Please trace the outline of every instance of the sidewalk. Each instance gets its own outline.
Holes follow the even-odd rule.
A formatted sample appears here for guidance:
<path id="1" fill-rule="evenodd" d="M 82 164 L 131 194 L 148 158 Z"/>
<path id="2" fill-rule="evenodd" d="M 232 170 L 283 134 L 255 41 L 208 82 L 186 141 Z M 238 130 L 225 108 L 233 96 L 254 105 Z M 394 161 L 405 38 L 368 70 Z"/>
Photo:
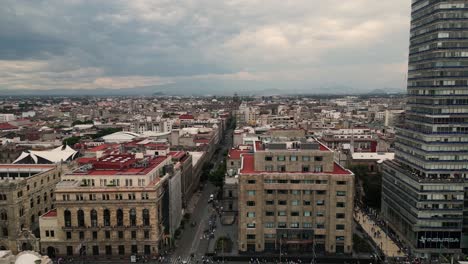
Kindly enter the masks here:
<path id="1" fill-rule="evenodd" d="M 359 209 L 358 211 L 355 211 L 354 216 L 355 219 L 362 227 L 369 236 L 382 251 L 387 257 L 404 257 L 405 255 L 388 235 L 376 224 L 365 214 Z"/>

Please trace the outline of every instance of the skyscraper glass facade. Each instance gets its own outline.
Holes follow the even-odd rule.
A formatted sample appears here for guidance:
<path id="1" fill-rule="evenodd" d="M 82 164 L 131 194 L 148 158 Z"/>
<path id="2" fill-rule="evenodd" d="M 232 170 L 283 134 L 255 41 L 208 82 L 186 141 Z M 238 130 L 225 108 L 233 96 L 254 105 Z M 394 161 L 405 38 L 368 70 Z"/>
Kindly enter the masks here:
<path id="1" fill-rule="evenodd" d="M 434 0 L 413 0 L 412 3 L 406 115 L 405 122 L 397 130 L 397 139 L 395 144 L 396 160 L 384 164 L 382 210 L 391 225 L 418 254 L 424 256 L 442 252 L 455 253 L 463 246 L 463 219 L 465 192 L 464 183 L 468 173 L 468 0 L 454 0 L 450 1 Z"/>

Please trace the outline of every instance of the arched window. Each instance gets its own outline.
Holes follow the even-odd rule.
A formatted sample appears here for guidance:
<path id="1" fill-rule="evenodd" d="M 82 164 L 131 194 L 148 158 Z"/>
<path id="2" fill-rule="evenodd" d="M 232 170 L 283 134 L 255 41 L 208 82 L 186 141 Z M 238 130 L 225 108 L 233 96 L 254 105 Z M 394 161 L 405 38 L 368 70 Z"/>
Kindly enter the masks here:
<path id="1" fill-rule="evenodd" d="M 143 217 L 143 225 L 148 226 L 150 225 L 150 221 L 149 210 L 147 209 L 143 209 L 142 215 Z"/>
<path id="2" fill-rule="evenodd" d="M 91 222 L 91 226 L 96 227 L 98 226 L 98 218 L 97 211 L 94 209 L 92 209 L 90 213 Z"/>
<path id="3" fill-rule="evenodd" d="M 130 225 L 132 226 L 136 226 L 136 211 L 133 207 L 131 210 L 130 208 Z"/>
<path id="4" fill-rule="evenodd" d="M 123 226 L 123 213 L 122 209 L 118 209 L 117 212 L 117 226 Z"/>
<path id="5" fill-rule="evenodd" d="M 7 212 L 3 211 L 1 212 L 0 213 L 0 220 L 5 221 L 9 220 L 8 219 Z"/>
<path id="6" fill-rule="evenodd" d="M 84 211 L 80 209 L 77 211 L 77 215 L 78 225 L 80 227 L 84 227 L 85 225 Z"/>
<path id="7" fill-rule="evenodd" d="M 71 212 L 69 210 L 65 210 L 64 213 L 64 222 L 66 227 L 71 227 Z"/>
<path id="8" fill-rule="evenodd" d="M 105 209 L 103 213 L 104 226 L 110 226 L 110 211 L 107 209 Z"/>

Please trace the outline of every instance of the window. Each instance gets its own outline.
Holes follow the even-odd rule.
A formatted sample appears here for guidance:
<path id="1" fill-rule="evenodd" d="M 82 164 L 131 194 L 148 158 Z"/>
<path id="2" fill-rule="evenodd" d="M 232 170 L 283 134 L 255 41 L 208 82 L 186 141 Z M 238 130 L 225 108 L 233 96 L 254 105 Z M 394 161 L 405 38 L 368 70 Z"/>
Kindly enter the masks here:
<path id="1" fill-rule="evenodd" d="M 338 196 L 346 196 L 346 191 L 337 191 L 336 194 Z"/>
<path id="2" fill-rule="evenodd" d="M 136 211 L 133 207 L 132 210 L 131 208 L 129 213 L 130 221 L 130 225 L 132 226 L 136 226 Z"/>
<path id="3" fill-rule="evenodd" d="M 151 253 L 151 246 L 149 245 L 144 245 L 144 254 L 146 255 L 150 255 Z"/>
<path id="4" fill-rule="evenodd" d="M 81 231 L 79 233 L 79 239 L 84 239 L 84 233 L 85 232 Z"/>
<path id="5" fill-rule="evenodd" d="M 311 216 L 311 212 L 309 211 L 304 211 L 303 215 L 307 217 Z"/>
<path id="6" fill-rule="evenodd" d="M 336 205 L 336 207 L 343 208 L 345 207 L 345 202 L 337 202 Z"/>
<path id="7" fill-rule="evenodd" d="M 304 222 L 303 224 L 303 228 L 312 228 L 312 223 L 308 222 Z"/>
<path id="8" fill-rule="evenodd" d="M 110 245 L 106 245 L 105 248 L 105 254 L 108 255 L 112 255 L 112 246 Z"/>
<path id="9" fill-rule="evenodd" d="M 97 231 L 93 231 L 92 233 L 92 237 L 95 241 L 98 237 L 98 235 Z"/>
<path id="10" fill-rule="evenodd" d="M 323 200 L 317 200 L 317 203 L 315 204 L 320 205 L 325 205 L 325 201 Z"/>
<path id="11" fill-rule="evenodd" d="M 248 196 L 255 196 L 256 191 L 254 190 L 248 190 L 247 193 Z"/>
<path id="12" fill-rule="evenodd" d="M 316 214 L 317 217 L 323 217 L 325 215 L 324 212 L 320 211 L 319 210 Z"/>
<path id="13" fill-rule="evenodd" d="M 273 222 L 269 222 L 265 223 L 265 228 L 275 228 L 275 223 Z"/>
<path id="14" fill-rule="evenodd" d="M 67 227 L 71 227 L 71 212 L 69 210 L 65 210 L 64 213 L 64 218 L 65 226 Z"/>
<path id="15" fill-rule="evenodd" d="M 287 201 L 285 200 L 278 200 L 278 205 L 287 205 Z"/>
<path id="16" fill-rule="evenodd" d="M 118 248 L 118 254 L 121 255 L 125 255 L 125 246 L 123 245 L 119 245 Z"/>
<path id="17" fill-rule="evenodd" d="M 286 211 L 278 211 L 278 216 L 286 216 L 286 214 L 287 216 Z"/>
<path id="18" fill-rule="evenodd" d="M 343 236 L 336 236 L 336 241 L 344 241 L 345 239 L 345 237 Z"/>
<path id="19" fill-rule="evenodd" d="M 307 165 L 303 165 L 302 168 L 302 172 L 309 172 L 310 171 L 310 167 Z"/>
<path id="20" fill-rule="evenodd" d="M 324 190 L 317 190 L 316 194 L 317 192 L 317 195 L 325 195 L 326 193 L 326 191 Z"/>
<path id="21" fill-rule="evenodd" d="M 286 166 L 284 165 L 278 165 L 278 171 L 281 172 L 285 172 L 286 170 Z M 284 182 L 287 183 L 287 182 L 288 181 Z M 280 181 L 279 183 L 281 183 Z"/>
<path id="22" fill-rule="evenodd" d="M 266 205 L 274 205 L 274 200 L 266 200 Z"/>
<path id="23" fill-rule="evenodd" d="M 311 205 L 311 201 L 305 200 L 303 201 L 303 205 L 307 206 Z"/>
<path id="24" fill-rule="evenodd" d="M 322 165 L 316 165 L 314 171 L 315 172 L 322 172 Z"/>
<path id="25" fill-rule="evenodd" d="M 110 239 L 111 238 L 111 234 L 110 231 L 106 230 L 105 233 L 105 237 L 106 239 Z"/>
<path id="26" fill-rule="evenodd" d="M 344 230 L 345 229 L 345 225 L 341 224 L 337 224 L 339 225 L 336 225 L 336 230 Z"/>
<path id="27" fill-rule="evenodd" d="M 306 195 L 310 195 L 311 194 L 311 190 L 303 190 L 303 194 Z"/>
<path id="28" fill-rule="evenodd" d="M 323 161 L 323 157 L 321 156 L 315 156 L 314 159 L 314 161 Z"/>
<path id="29" fill-rule="evenodd" d="M 300 180 L 290 180 L 290 183 L 293 184 L 300 184 Z M 297 193 L 293 193 L 294 192 L 299 192 L 297 190 L 293 190 L 291 191 L 293 194 L 299 194 Z"/>
<path id="30" fill-rule="evenodd" d="M 110 211 L 107 209 L 105 209 L 103 213 L 104 226 L 110 226 Z"/>
<path id="31" fill-rule="evenodd" d="M 144 238 L 146 239 L 150 239 L 150 232 L 147 230 L 145 230 L 144 233 Z"/>
<path id="32" fill-rule="evenodd" d="M 265 214 L 267 216 L 274 216 L 274 212 L 270 211 L 266 211 Z"/>
<path id="33" fill-rule="evenodd" d="M 124 234 L 123 231 L 118 231 L 118 237 L 119 239 L 123 239 L 124 238 Z"/>
<path id="34" fill-rule="evenodd" d="M 74 247 L 70 246 L 65 247 L 67 248 L 67 256 L 72 256 L 73 254 L 73 248 Z"/>
<path id="35" fill-rule="evenodd" d="M 8 219 L 8 216 L 6 211 L 2 211 L 1 213 L 0 211 L 0 220 L 5 221 L 9 220 Z"/>
<path id="36" fill-rule="evenodd" d="M 247 215 L 248 218 L 254 218 L 255 216 L 255 212 L 248 212 Z"/>
<path id="37" fill-rule="evenodd" d="M 277 161 L 285 161 L 285 156 L 284 155 L 281 155 L 277 156 Z"/>
<path id="38" fill-rule="evenodd" d="M 77 212 L 77 218 L 78 226 L 80 227 L 84 227 L 85 225 L 84 215 L 84 211 L 80 209 Z"/>
<path id="39" fill-rule="evenodd" d="M 290 156 L 290 161 L 297 161 L 297 156 Z"/>
<path id="40" fill-rule="evenodd" d="M 291 216 L 299 216 L 299 212 L 295 211 L 293 211 L 292 213 L 291 211 Z"/>
<path id="41" fill-rule="evenodd" d="M 302 156 L 302 161 L 310 161 L 310 156 Z"/>
<path id="42" fill-rule="evenodd" d="M 343 213 L 336 213 L 336 218 L 339 219 L 344 219 L 345 218 L 345 214 Z"/>
<path id="43" fill-rule="evenodd" d="M 292 200 L 291 203 L 292 206 L 298 206 L 299 204 L 299 200 Z"/>
<path id="44" fill-rule="evenodd" d="M 136 239 L 136 235 L 137 237 L 136 232 L 136 231 L 131 231 L 131 239 Z"/>
<path id="45" fill-rule="evenodd" d="M 324 229 L 325 228 L 325 224 L 321 223 L 317 223 L 316 226 L 317 229 Z"/>
<path id="46" fill-rule="evenodd" d="M 299 223 L 298 222 L 294 222 L 290 224 L 290 227 L 293 228 L 299 228 Z"/>
<path id="47" fill-rule="evenodd" d="M 91 226 L 93 227 L 97 227 L 98 225 L 98 220 L 97 211 L 94 209 L 92 209 L 90 213 L 91 222 Z"/>
<path id="48" fill-rule="evenodd" d="M 123 213 L 122 209 L 118 209 L 117 212 L 117 226 L 123 226 Z"/>
<path id="49" fill-rule="evenodd" d="M 150 221 L 149 210 L 147 209 L 143 209 L 142 213 L 143 223 L 144 226 L 148 226 L 150 225 Z"/>
<path id="50" fill-rule="evenodd" d="M 300 193 L 300 191 L 298 190 L 291 190 L 291 194 L 294 195 L 299 195 Z M 293 183 L 292 180 L 291 183 Z"/>
<path id="51" fill-rule="evenodd" d="M 285 179 L 282 179 L 278 180 L 278 183 L 283 184 L 287 184 L 288 182 L 289 181 Z"/>
<path id="52" fill-rule="evenodd" d="M 288 194 L 288 190 L 277 190 L 277 193 L 280 194 Z"/>
<path id="53" fill-rule="evenodd" d="M 256 238 L 255 234 L 247 234 L 247 239 L 254 240 Z"/>
<path id="54" fill-rule="evenodd" d="M 273 159 L 273 157 L 271 156 L 265 156 L 265 161 L 272 161 Z"/>
<path id="55" fill-rule="evenodd" d="M 286 228 L 287 226 L 285 222 L 279 222 L 278 224 L 278 228 Z"/>
<path id="56" fill-rule="evenodd" d="M 247 183 L 250 184 L 255 184 L 256 182 L 256 180 L 248 180 Z"/>
<path id="57" fill-rule="evenodd" d="M 247 228 L 255 228 L 255 223 L 247 223 Z"/>
<path id="58" fill-rule="evenodd" d="M 67 240 L 72 239 L 72 233 L 70 232 L 66 232 L 66 238 Z"/>
<path id="59" fill-rule="evenodd" d="M 45 232 L 46 237 L 49 237 L 49 231 L 47 229 Z"/>
<path id="60" fill-rule="evenodd" d="M 255 201 L 247 201 L 247 206 L 255 206 Z"/>

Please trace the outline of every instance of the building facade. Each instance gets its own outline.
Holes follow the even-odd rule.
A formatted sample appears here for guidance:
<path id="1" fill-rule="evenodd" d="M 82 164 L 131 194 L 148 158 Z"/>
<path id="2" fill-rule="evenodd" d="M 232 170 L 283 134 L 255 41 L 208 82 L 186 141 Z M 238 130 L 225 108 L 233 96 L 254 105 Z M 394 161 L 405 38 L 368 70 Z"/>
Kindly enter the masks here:
<path id="1" fill-rule="evenodd" d="M 254 152 L 242 154 L 242 165 L 239 175 L 239 192 L 238 196 L 239 224 L 238 240 L 240 252 L 268 252 L 309 253 L 314 252 L 328 254 L 340 253 L 351 254 L 352 250 L 352 234 L 354 190 L 354 175 L 348 170 L 344 169 L 333 161 L 334 152 L 318 142 L 303 142 L 285 142 L 264 144 L 257 142 L 254 147 Z"/>
<path id="2" fill-rule="evenodd" d="M 407 107 L 404 122 L 397 126 L 395 148 L 396 160 L 385 162 L 383 180 L 382 210 L 391 227 L 410 247 L 413 254 L 423 257 L 435 257 L 441 254 L 457 254 L 466 246 L 461 242 L 465 240 L 463 233 L 467 234 L 463 219 L 465 214 L 464 201 L 467 197 L 464 184 L 468 171 L 468 94 L 468 1 L 413 0 L 412 5 L 407 97 Z"/>
<path id="3" fill-rule="evenodd" d="M 171 156 L 153 156 L 137 157 L 132 154 L 119 154 L 106 156 L 95 160 L 64 176 L 61 182 L 57 184 L 56 193 L 56 209 L 52 212 L 48 212 L 41 217 L 41 253 L 53 256 L 88 256 L 97 258 L 105 256 L 109 258 L 122 257 L 127 257 L 131 255 L 156 255 L 164 245 L 165 222 L 169 219 L 163 219 L 163 208 L 162 199 L 164 195 L 163 185 L 169 180 L 168 167 L 171 163 Z"/>
<path id="4" fill-rule="evenodd" d="M 55 186 L 60 180 L 62 172 L 62 165 L 46 165 L 10 164 L 0 164 L 0 249 L 6 249 L 10 250 L 15 254 L 22 250 L 38 250 L 39 228 L 39 216 L 51 209 L 54 208 L 54 192 Z M 24 239 L 25 232 L 30 239 Z"/>

